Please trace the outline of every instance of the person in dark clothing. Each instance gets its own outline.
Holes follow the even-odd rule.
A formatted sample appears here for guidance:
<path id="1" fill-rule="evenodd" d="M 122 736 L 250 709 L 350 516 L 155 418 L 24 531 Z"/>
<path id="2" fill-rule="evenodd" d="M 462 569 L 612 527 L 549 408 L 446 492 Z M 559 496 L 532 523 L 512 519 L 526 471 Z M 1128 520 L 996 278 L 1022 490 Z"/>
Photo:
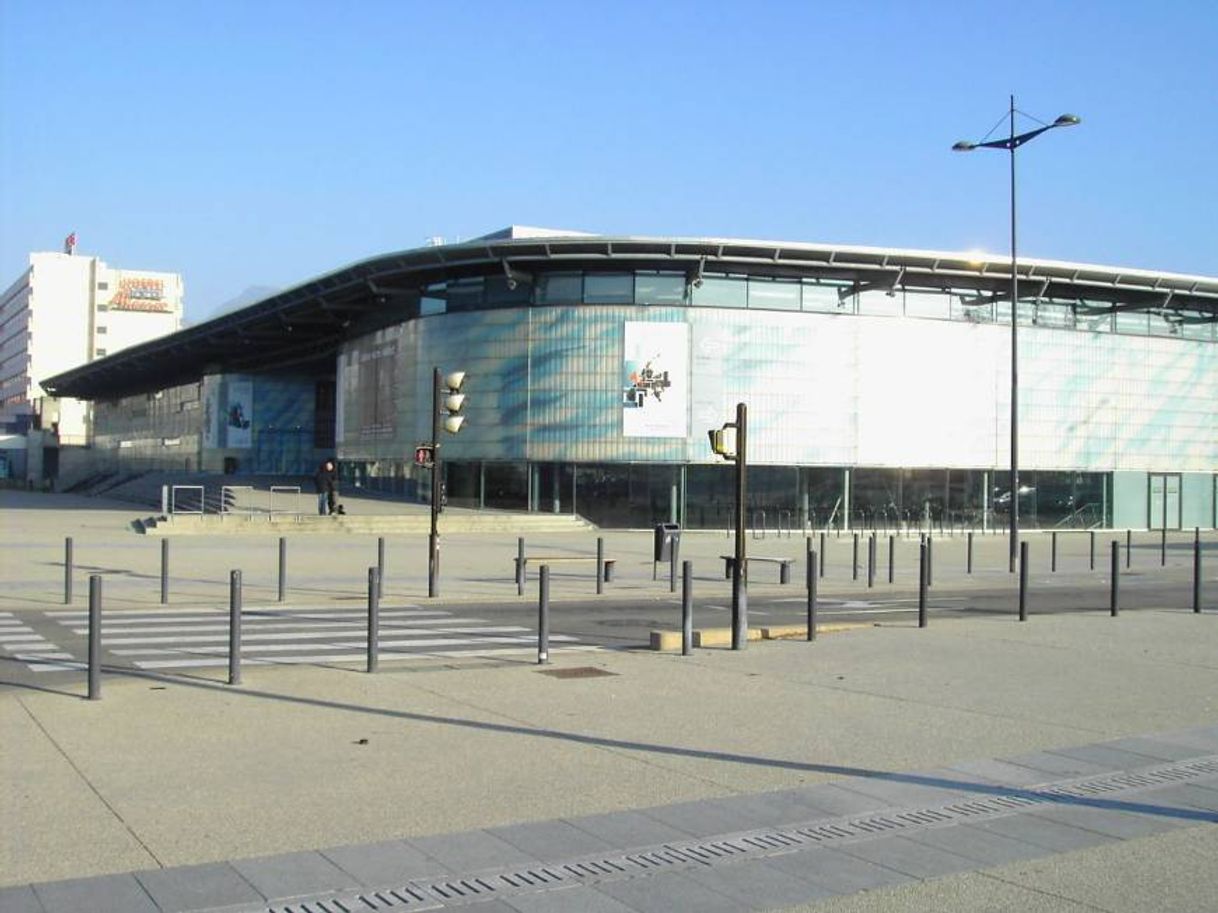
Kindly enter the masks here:
<path id="1" fill-rule="evenodd" d="M 315 486 L 318 497 L 318 511 L 319 515 L 335 514 L 337 499 L 337 475 L 334 461 L 326 460 L 321 465 L 315 476 Z"/>

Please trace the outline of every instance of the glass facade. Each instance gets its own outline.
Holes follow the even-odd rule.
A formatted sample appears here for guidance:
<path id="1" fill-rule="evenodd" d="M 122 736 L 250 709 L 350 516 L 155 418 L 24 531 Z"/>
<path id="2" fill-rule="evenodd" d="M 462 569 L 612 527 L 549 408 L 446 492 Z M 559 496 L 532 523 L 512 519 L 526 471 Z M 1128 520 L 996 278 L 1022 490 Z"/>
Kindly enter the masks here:
<path id="1" fill-rule="evenodd" d="M 514 285 L 500 275 L 438 283 L 421 294 L 420 317 L 347 343 L 340 358 L 338 455 L 361 484 L 425 499 L 430 479 L 407 460 L 415 444 L 430 438 L 430 368 L 467 371 L 467 421 L 461 434 L 443 441 L 450 504 L 579 513 L 602 525 L 642 527 L 673 520 L 694 528 L 729 528 L 734 507 L 732 469 L 709 453 L 705 432 L 731 420 L 737 402 L 749 403 L 749 523 L 769 528 L 1005 526 L 1011 497 L 1003 467 L 1009 465 L 1010 303 L 967 290 L 856 289 L 846 282 L 657 270 L 545 272 Z M 1111 473 L 1160 469 L 1212 475 L 1218 463 L 1218 359 L 1214 323 L 1107 309 L 1101 302 L 1020 300 L 1020 522 L 1027 527 L 1085 527 L 1114 521 Z M 629 410 L 662 403 L 671 408 L 662 425 L 632 426 Z M 635 365 L 626 349 L 630 333 L 657 340 Z"/>

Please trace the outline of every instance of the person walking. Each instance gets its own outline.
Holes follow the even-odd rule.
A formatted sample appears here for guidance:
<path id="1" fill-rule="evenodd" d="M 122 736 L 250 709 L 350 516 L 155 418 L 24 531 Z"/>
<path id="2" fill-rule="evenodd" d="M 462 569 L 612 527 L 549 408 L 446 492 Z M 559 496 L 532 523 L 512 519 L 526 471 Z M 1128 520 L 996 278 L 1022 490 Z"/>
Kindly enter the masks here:
<path id="1" fill-rule="evenodd" d="M 322 463 L 315 476 L 315 487 L 318 497 L 318 514 L 323 516 L 334 513 L 337 497 L 337 477 L 334 461 L 327 460 Z"/>

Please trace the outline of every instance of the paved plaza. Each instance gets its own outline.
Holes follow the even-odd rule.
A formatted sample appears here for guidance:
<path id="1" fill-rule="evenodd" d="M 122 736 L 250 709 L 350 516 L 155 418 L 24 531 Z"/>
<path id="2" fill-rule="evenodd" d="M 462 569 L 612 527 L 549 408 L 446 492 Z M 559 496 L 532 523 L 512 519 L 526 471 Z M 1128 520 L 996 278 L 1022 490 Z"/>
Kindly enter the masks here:
<path id="1" fill-rule="evenodd" d="M 687 657 L 626 644 L 554 643 L 551 665 L 539 668 L 527 644 L 498 643 L 530 632 L 483 630 L 478 645 L 434 645 L 369 675 L 345 660 L 247 663 L 240 687 L 226 685 L 222 666 L 135 666 L 167 657 L 131 655 L 122 670 L 106 667 L 101 701 L 87 701 L 78 649 L 30 650 L 31 637 L 72 629 L 84 607 L 84 575 L 104 575 L 108 635 L 224 608 L 228 569 L 243 564 L 250 601 L 272 606 L 277 556 L 273 537 L 174 542 L 171 605 L 159 606 L 159 543 L 130 532 L 131 505 L 5 493 L 0 682 L 1 909 L 4 913 L 413 910 L 530 911 L 790 910 L 1211 911 L 1218 907 L 1218 588 L 1209 558 L 1203 614 L 1188 609 L 1192 533 L 1174 538 L 1162 569 L 1155 537 L 1142 532 L 1126 584 L 1133 608 L 1109 618 L 1102 570 L 1090 571 L 1085 534 L 1061 538 L 1058 577 L 1050 576 L 1045 536 L 1033 536 L 1036 587 L 1086 593 L 1085 606 L 1017 622 L 1011 614 L 953 615 L 920 630 L 910 613 L 875 615 L 873 625 L 806 641 L 752 642 L 744 652 L 704 648 Z M 391 541 L 385 597 L 403 627 L 504 628 L 468 606 L 517 598 L 510 570 L 514 539 L 446 537 L 443 598 L 426 600 L 425 542 Z M 292 542 L 293 586 L 286 606 L 329 616 L 340 626 L 358 609 L 376 539 L 324 537 Z M 975 574 L 963 574 L 961 539 L 937 541 L 936 599 L 1009 584 L 1002 537 L 979 537 Z M 648 532 L 603 533 L 619 568 L 612 598 L 670 607 L 666 579 L 653 582 Z M 690 534 L 682 549 L 699 566 L 698 590 L 723 601 L 722 534 Z M 830 544 L 826 599 L 862 600 L 867 584 L 852 579 L 848 537 Z M 71 606 L 63 605 L 62 538 L 72 534 L 81 575 Z M 555 577 L 556 601 L 587 597 L 592 581 L 575 574 Z M 769 538 L 749 548 L 800 557 L 804 541 Z M 895 599 L 911 587 L 908 563 L 894 585 L 876 584 Z M 538 549 L 587 549 L 566 536 L 537 542 Z M 775 581 L 755 583 L 757 593 L 800 595 Z M 43 652 L 45 672 L 17 659 Z M 916 537 L 898 546 L 906 559 L 918 549 Z"/>

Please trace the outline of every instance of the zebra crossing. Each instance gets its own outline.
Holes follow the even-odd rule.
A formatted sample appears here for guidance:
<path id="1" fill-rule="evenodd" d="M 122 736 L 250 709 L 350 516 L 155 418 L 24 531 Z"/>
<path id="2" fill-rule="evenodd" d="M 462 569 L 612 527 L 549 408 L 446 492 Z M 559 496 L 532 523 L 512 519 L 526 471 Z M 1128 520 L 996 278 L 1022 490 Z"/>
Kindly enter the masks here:
<path id="1" fill-rule="evenodd" d="M 32 629 L 24 620 L 9 612 L 0 612 L 0 650 L 10 658 L 23 664 L 32 671 L 49 671 L 80 668 L 80 664 L 72 661 L 72 654 L 63 650 Z"/>
<path id="2" fill-rule="evenodd" d="M 228 662 L 228 611 L 193 608 L 114 612 L 103 619 L 101 645 L 107 656 L 145 671 L 227 666 Z M 253 665 L 341 663 L 363 663 L 366 659 L 366 609 L 254 606 L 242 609 L 241 662 Z M 499 624 L 480 618 L 459 616 L 447 611 L 415 605 L 381 607 L 379 614 L 379 659 L 381 663 L 440 658 L 470 658 L 536 651 L 536 632 L 522 626 Z M 88 611 L 65 610 L 44 613 L 72 635 L 87 636 Z M 551 644 L 559 648 L 583 650 L 598 649 L 565 635 L 550 635 Z"/>

